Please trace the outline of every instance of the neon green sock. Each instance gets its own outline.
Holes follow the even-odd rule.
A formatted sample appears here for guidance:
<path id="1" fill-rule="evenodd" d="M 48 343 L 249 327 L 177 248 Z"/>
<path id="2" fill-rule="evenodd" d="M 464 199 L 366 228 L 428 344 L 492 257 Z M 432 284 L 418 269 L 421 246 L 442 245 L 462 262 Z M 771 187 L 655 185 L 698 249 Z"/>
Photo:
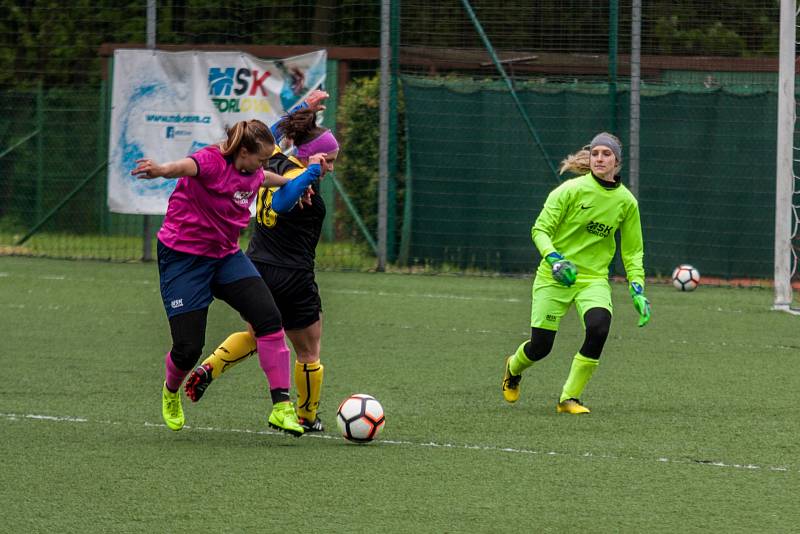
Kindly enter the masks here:
<path id="1" fill-rule="evenodd" d="M 585 387 L 599 363 L 599 360 L 585 357 L 579 353 L 575 353 L 569 375 L 563 387 L 559 403 L 571 398 L 579 399 Z"/>
<path id="2" fill-rule="evenodd" d="M 524 351 L 524 346 L 530 341 L 524 341 L 518 348 L 515 353 L 511 358 L 509 362 L 509 369 L 512 375 L 519 375 L 526 369 L 535 364 L 526 355 Z"/>

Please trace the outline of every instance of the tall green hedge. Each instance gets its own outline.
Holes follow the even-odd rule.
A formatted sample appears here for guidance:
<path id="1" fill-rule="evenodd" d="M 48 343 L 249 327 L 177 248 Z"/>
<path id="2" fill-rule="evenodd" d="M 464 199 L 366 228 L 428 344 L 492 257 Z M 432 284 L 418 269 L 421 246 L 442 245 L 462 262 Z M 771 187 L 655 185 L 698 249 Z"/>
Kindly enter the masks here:
<path id="1" fill-rule="evenodd" d="M 343 147 L 335 173 L 373 237 L 377 232 L 377 214 L 379 146 L 379 77 L 373 76 L 356 79 L 348 84 L 340 102 L 338 122 L 341 126 L 339 132 Z M 402 91 L 398 91 L 398 148 L 397 167 L 394 173 L 396 184 L 395 221 L 395 243 L 399 245 L 405 187 L 405 136 L 404 103 Z M 354 215 L 341 203 L 337 208 L 337 235 L 347 232 L 352 233 L 351 237 L 361 242 L 366 241 L 354 223 Z"/>

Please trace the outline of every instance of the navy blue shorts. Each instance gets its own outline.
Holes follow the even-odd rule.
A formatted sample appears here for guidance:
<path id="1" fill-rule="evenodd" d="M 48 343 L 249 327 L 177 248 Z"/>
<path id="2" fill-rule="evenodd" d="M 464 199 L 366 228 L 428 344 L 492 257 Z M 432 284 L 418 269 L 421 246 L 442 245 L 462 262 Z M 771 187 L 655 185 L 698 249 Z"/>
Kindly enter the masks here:
<path id="1" fill-rule="evenodd" d="M 241 250 L 222 258 L 212 258 L 175 251 L 158 241 L 157 246 L 158 265 L 160 278 L 160 288 L 164 306 L 168 317 L 206 308 L 213 302 L 213 288 L 218 285 L 225 285 L 245 278 L 259 277 L 258 271 Z"/>

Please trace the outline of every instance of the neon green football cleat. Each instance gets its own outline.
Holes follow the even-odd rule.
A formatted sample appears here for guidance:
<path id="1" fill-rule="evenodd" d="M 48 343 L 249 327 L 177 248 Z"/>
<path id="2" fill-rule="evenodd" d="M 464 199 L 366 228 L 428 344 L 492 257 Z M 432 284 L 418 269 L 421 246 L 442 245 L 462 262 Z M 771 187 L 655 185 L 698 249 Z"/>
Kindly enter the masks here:
<path id="1" fill-rule="evenodd" d="M 290 401 L 276 403 L 273 407 L 273 409 L 268 419 L 268 423 L 270 427 L 290 434 L 296 437 L 302 436 L 304 432 L 304 428 L 300 424 L 293 405 Z"/>
<path id="2" fill-rule="evenodd" d="M 169 392 L 165 382 L 162 388 L 162 416 L 168 428 L 174 431 L 178 431 L 183 428 L 185 421 L 184 414 L 182 408 L 180 396 L 180 392 Z"/>
<path id="3" fill-rule="evenodd" d="M 514 403 L 519 399 L 520 393 L 520 382 L 523 375 L 512 375 L 509 369 L 509 362 L 513 356 L 509 356 L 506 360 L 505 365 L 504 375 L 502 383 L 502 390 L 504 398 L 508 403 Z"/>
<path id="4" fill-rule="evenodd" d="M 557 413 L 582 414 L 590 413 L 590 410 L 581 403 L 579 399 L 571 398 L 558 403 L 556 407 Z"/>

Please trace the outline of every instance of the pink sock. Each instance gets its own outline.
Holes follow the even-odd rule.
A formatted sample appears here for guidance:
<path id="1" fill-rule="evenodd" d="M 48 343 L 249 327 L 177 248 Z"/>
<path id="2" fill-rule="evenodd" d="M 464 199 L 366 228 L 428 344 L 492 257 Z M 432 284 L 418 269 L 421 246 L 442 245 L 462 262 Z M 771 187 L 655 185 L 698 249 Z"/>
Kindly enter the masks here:
<path id="1" fill-rule="evenodd" d="M 166 386 L 168 390 L 175 392 L 179 390 L 184 378 L 189 374 L 189 371 L 182 370 L 176 367 L 172 360 L 170 351 L 168 352 L 165 359 L 166 377 Z"/>
<path id="2" fill-rule="evenodd" d="M 260 364 L 267 378 L 271 390 L 280 388 L 289 389 L 291 380 L 291 371 L 290 366 L 291 362 L 290 351 L 286 344 L 284 336 L 284 330 L 282 329 L 277 332 L 256 338 Z"/>

